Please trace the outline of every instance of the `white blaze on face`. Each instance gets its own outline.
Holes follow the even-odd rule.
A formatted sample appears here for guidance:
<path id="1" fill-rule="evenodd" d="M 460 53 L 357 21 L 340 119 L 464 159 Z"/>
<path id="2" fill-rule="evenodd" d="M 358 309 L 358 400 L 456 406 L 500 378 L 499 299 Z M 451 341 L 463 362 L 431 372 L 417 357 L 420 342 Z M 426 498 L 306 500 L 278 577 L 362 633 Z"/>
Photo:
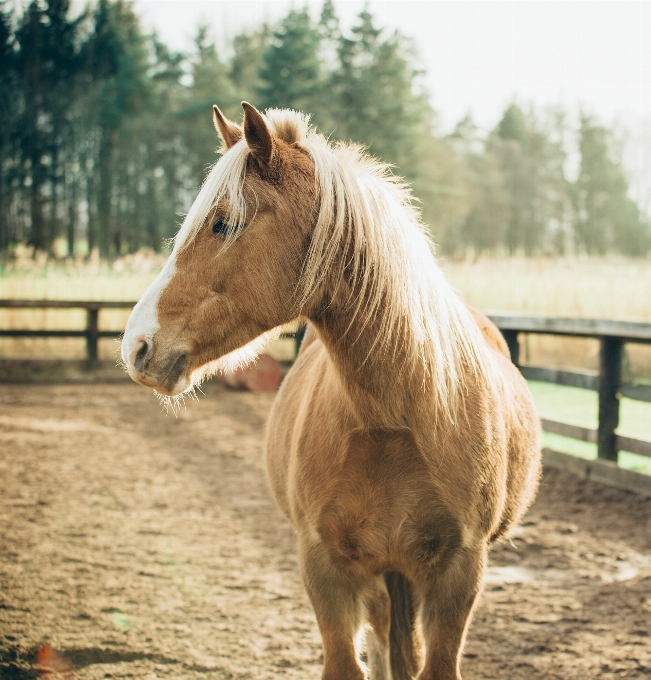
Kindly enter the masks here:
<path id="1" fill-rule="evenodd" d="M 171 254 L 162 270 L 137 303 L 130 316 L 126 327 L 121 345 L 121 355 L 131 377 L 136 380 L 135 358 L 144 342 L 152 348 L 154 335 L 159 327 L 157 308 L 159 297 L 175 274 L 175 255 Z"/>

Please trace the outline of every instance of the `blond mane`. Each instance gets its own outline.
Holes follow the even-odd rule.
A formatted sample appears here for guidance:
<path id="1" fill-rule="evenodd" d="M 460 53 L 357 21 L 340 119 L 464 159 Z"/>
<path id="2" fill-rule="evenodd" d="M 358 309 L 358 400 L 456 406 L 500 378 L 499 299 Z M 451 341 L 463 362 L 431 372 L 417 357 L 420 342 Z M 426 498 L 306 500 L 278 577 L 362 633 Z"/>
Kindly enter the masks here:
<path id="1" fill-rule="evenodd" d="M 470 370 L 485 386 L 496 386 L 502 383 L 490 352 L 467 308 L 452 289 L 435 261 L 433 244 L 413 206 L 411 192 L 403 180 L 391 174 L 390 167 L 368 156 L 360 146 L 338 142 L 331 144 L 309 124 L 309 116 L 290 110 L 268 110 L 266 119 L 272 133 L 287 143 L 298 145 L 307 152 L 314 163 L 319 212 L 297 293 L 304 304 L 334 271 L 334 264 L 341 262 L 342 244 L 353 248 L 349 265 L 355 297 L 349 300 L 353 312 L 349 330 L 353 341 L 371 320 L 381 321 L 372 352 L 393 360 L 398 357 L 407 367 L 422 363 L 427 382 L 443 412 L 451 420 L 458 407 L 464 378 Z M 230 207 L 229 222 L 234 225 L 247 220 L 243 193 L 249 149 L 243 139 L 225 153 L 212 168 L 175 239 L 174 251 L 189 245 L 218 201 L 225 197 Z M 238 236 L 234 230 L 226 236 L 225 248 Z"/>

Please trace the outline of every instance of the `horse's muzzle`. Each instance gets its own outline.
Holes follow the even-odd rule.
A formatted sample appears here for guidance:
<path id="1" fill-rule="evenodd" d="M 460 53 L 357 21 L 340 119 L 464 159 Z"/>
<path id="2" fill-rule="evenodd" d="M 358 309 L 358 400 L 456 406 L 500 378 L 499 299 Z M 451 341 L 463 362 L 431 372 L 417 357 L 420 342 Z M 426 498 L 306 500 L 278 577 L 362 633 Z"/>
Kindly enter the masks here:
<path id="1" fill-rule="evenodd" d="M 167 357 L 155 358 L 154 345 L 152 340 L 143 336 L 138 336 L 131 340 L 128 347 L 124 348 L 123 354 L 129 375 L 135 382 L 170 395 L 178 394 L 188 387 L 188 380 L 182 378 L 187 367 L 189 358 L 187 353 L 178 353 Z"/>

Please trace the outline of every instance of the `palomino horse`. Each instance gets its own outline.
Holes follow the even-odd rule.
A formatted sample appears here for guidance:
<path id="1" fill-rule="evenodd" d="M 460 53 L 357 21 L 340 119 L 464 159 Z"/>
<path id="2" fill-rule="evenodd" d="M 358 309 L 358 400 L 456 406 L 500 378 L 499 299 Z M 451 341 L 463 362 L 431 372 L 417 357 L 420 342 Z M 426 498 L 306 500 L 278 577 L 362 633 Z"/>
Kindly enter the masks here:
<path id="1" fill-rule="evenodd" d="M 166 395 L 176 396 L 191 388 L 208 371 L 250 360 L 281 325 L 302 316 L 309 325 L 299 356 L 277 395 L 266 432 L 266 456 L 270 483 L 277 502 L 297 531 L 302 576 L 320 627 L 324 651 L 324 680 L 391 679 L 458 680 L 461 649 L 482 584 L 489 545 L 517 522 L 534 497 L 540 470 L 539 422 L 526 383 L 511 362 L 498 329 L 463 304 L 442 276 L 405 186 L 354 145 L 330 145 L 298 112 L 270 110 L 264 116 L 245 102 L 242 127 L 228 121 L 215 106 L 214 121 L 223 142 L 223 156 L 213 167 L 177 236 L 171 258 L 132 312 L 122 343 L 123 358 L 133 379 Z M 360 661 L 361 630 L 367 632 L 365 664 Z"/>

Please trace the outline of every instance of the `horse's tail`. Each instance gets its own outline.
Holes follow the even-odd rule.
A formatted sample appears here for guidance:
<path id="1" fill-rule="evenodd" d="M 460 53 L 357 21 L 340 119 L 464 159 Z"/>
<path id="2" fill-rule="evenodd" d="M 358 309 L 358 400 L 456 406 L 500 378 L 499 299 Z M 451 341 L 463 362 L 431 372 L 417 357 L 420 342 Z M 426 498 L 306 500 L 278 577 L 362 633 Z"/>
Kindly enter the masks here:
<path id="1" fill-rule="evenodd" d="M 397 572 L 386 572 L 384 578 L 391 602 L 390 647 L 390 659 L 392 675 L 392 680 L 411 680 L 416 677 L 420 665 L 419 644 L 415 627 L 416 611 L 411 583 L 405 576 Z"/>

